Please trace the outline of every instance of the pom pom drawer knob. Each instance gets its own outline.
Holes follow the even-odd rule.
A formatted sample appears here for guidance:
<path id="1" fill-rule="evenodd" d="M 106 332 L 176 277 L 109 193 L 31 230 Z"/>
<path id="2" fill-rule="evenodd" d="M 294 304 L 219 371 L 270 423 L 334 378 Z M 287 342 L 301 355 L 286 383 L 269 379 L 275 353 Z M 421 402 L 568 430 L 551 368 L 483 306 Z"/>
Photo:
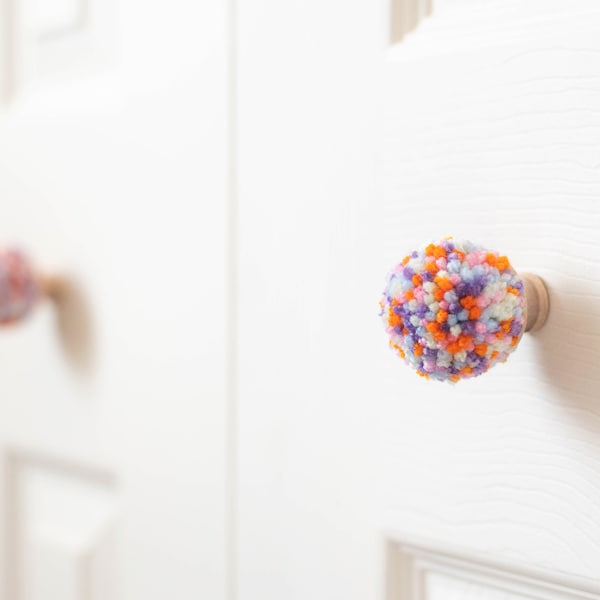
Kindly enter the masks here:
<path id="1" fill-rule="evenodd" d="M 481 375 L 499 362 L 504 362 L 515 349 L 525 331 L 535 331 L 541 328 L 546 320 L 549 308 L 548 292 L 539 276 L 528 273 L 520 275 L 513 269 L 507 257 L 469 241 L 448 238 L 425 246 L 410 253 L 389 272 L 380 305 L 380 314 L 392 349 L 423 377 L 444 381 L 456 381 Z"/>
<path id="2" fill-rule="evenodd" d="M 27 257 L 19 250 L 12 248 L 1 248 L 0 253 L 0 326 L 13 325 L 24 320 L 41 300 L 45 298 L 56 300 L 60 294 L 62 283 L 60 278 L 47 276 L 36 272 Z"/>

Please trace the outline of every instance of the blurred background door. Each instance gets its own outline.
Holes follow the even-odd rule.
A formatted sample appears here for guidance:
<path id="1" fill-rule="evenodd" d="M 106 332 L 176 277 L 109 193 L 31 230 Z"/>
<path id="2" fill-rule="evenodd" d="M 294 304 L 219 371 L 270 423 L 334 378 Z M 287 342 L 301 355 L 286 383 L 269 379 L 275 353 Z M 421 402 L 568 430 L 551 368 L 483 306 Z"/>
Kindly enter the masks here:
<path id="1" fill-rule="evenodd" d="M 0 243 L 22 246 L 44 271 L 65 273 L 73 288 L 59 311 L 44 303 L 27 322 L 0 332 L 0 432 L 2 552 L 0 595 L 7 600 L 220 599 L 225 593 L 225 280 L 227 160 L 227 18 L 225 2 L 68 0 L 1 0 L 0 5 Z"/>
<path id="2" fill-rule="evenodd" d="M 244 600 L 323 599 L 455 600 L 461 598 L 597 598 L 600 585 L 600 294 L 599 131 L 600 10 L 596 1 L 439 0 L 337 1 L 253 0 L 239 4 L 239 219 L 240 223 L 239 348 L 239 597 Z M 525 338 L 510 360 L 482 377 L 452 386 L 419 379 L 389 351 L 377 310 L 386 272 L 411 249 L 448 235 L 472 239 L 507 254 L 518 269 L 541 274 L 550 289 L 551 313 L 544 330 Z"/>

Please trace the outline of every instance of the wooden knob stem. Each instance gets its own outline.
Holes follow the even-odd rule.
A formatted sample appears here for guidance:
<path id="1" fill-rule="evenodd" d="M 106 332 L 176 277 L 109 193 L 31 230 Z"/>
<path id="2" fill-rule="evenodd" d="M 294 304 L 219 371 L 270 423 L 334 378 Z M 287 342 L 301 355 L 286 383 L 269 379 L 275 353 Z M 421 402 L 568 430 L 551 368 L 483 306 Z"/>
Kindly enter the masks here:
<path id="1" fill-rule="evenodd" d="M 65 280 L 61 276 L 40 274 L 37 276 L 38 282 L 38 286 L 40 291 L 40 295 L 57 303 L 64 293 L 65 287 Z"/>

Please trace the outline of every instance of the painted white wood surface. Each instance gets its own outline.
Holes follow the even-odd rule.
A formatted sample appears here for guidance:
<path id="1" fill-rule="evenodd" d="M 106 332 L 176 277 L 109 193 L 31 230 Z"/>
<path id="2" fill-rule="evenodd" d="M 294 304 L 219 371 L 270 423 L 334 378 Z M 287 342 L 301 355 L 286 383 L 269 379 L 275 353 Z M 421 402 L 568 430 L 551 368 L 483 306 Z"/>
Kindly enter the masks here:
<path id="1" fill-rule="evenodd" d="M 550 600 L 594 600 L 597 596 L 596 592 L 575 578 L 569 578 L 551 571 L 525 568 L 498 560 L 487 562 L 475 555 L 462 553 L 455 548 L 438 548 L 434 550 L 411 544 L 390 542 L 388 546 L 388 594 L 385 599 L 406 598 L 425 600 L 513 600 L 531 598 Z"/>
<path id="2" fill-rule="evenodd" d="M 481 556 L 571 577 L 597 591 L 600 581 L 600 263 L 599 152 L 600 114 L 600 9 L 596 2 L 446 2 L 397 46 L 389 47 L 389 8 L 378 3 L 325 1 L 294 3 L 257 0 L 239 7 L 240 126 L 239 167 L 240 213 L 239 598 L 379 598 L 384 595 L 385 539 L 423 538 Z M 507 254 L 517 269 L 542 275 L 550 290 L 551 312 L 546 328 L 525 340 L 509 361 L 479 379 L 448 386 L 419 379 L 389 352 L 376 310 L 386 270 L 416 245 L 448 234 L 475 239 Z"/>
<path id="3" fill-rule="evenodd" d="M 0 418 L 2 554 L 0 596 L 6 600 L 129 600 L 223 598 L 225 594 L 225 430 L 225 268 L 227 137 L 227 3 L 81 0 L 63 1 L 4 0 L 0 2 L 0 68 L 2 87 L 0 110 L 0 242 L 21 244 L 45 270 L 65 270 L 87 299 L 94 339 L 94 361 L 83 371 L 82 353 L 64 353 L 52 306 L 45 305 L 26 323 L 0 333 Z M 79 317 L 68 308 L 67 326 Z"/>

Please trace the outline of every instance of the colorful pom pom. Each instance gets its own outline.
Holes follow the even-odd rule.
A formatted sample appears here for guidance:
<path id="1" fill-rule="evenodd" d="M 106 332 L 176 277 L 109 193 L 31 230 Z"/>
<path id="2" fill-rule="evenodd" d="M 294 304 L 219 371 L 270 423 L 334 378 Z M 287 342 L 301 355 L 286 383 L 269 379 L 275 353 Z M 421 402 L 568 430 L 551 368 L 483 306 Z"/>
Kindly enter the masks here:
<path id="1" fill-rule="evenodd" d="M 12 324 L 20 320 L 30 312 L 40 295 L 38 283 L 26 257 L 18 251 L 13 249 L 0 249 L 0 325 Z"/>
<path id="2" fill-rule="evenodd" d="M 422 376 L 442 381 L 455 381 L 480 375 L 499 362 L 504 362 L 515 348 L 524 330 L 525 322 L 525 306 L 524 283 L 511 266 L 507 258 L 468 241 L 461 241 L 449 238 L 428 245 L 408 255 L 390 272 L 380 305 L 382 318 L 392 349 Z"/>

